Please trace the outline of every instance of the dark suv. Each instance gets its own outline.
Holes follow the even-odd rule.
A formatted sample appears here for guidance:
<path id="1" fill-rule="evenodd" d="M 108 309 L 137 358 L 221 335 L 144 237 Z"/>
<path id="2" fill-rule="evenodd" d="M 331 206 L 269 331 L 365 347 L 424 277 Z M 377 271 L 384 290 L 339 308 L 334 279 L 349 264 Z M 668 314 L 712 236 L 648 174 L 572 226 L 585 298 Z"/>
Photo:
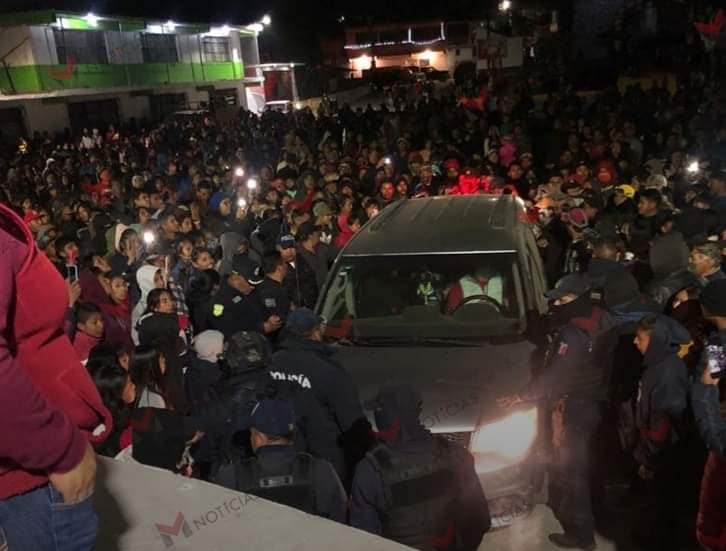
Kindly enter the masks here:
<path id="1" fill-rule="evenodd" d="M 530 378 L 530 358 L 533 352 L 532 331 L 547 307 L 544 295 L 546 285 L 538 249 L 522 201 L 509 195 L 475 195 L 413 199 L 394 203 L 369 222 L 339 254 L 318 302 L 318 311 L 327 321 L 326 335 L 338 344 L 338 358 L 352 374 L 365 400 L 386 382 L 408 382 L 420 390 L 424 399 L 422 418 L 427 428 L 467 447 L 474 456 L 480 480 L 490 502 L 494 526 L 502 526 L 531 509 L 532 499 L 542 479 L 537 450 L 541 424 L 536 406 L 530 405 L 514 412 L 501 410 L 495 398 L 517 392 Z"/>

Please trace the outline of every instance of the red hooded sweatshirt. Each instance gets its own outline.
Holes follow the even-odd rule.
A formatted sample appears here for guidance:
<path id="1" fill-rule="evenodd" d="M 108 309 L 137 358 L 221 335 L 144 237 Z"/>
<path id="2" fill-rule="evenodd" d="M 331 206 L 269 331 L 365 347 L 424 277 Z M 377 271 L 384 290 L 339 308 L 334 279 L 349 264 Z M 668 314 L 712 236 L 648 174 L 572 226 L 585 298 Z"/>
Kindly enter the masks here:
<path id="1" fill-rule="evenodd" d="M 76 330 L 73 341 L 73 347 L 79 360 L 85 365 L 90 355 L 90 351 L 96 346 L 101 343 L 102 339 L 90 335 L 80 330 Z"/>
<path id="2" fill-rule="evenodd" d="M 103 342 L 128 350 L 132 350 L 134 346 L 131 334 L 131 311 L 128 295 L 123 303 L 117 304 L 109 297 L 96 276 L 91 271 L 81 271 L 79 278 L 82 300 L 96 304 L 102 310 L 104 325 L 104 335 Z"/>
<path id="3" fill-rule="evenodd" d="M 68 303 L 68 292 L 65 283 L 53 266 L 34 244 L 29 229 L 14 212 L 0 203 L 0 499 L 23 493 L 46 483 L 48 472 L 67 472 L 79 463 L 89 440 L 95 443 L 103 440 L 112 426 L 112 420 L 87 372 L 78 359 L 68 338 L 63 331 L 63 323 Z M 91 434 L 102 422 L 106 429 L 96 436 Z"/>
<path id="4" fill-rule="evenodd" d="M 348 223 L 349 215 L 348 213 L 341 213 L 338 217 L 338 222 L 339 232 L 335 239 L 334 243 L 335 247 L 339 249 L 345 246 L 352 238 L 354 234 L 350 227 Z"/>

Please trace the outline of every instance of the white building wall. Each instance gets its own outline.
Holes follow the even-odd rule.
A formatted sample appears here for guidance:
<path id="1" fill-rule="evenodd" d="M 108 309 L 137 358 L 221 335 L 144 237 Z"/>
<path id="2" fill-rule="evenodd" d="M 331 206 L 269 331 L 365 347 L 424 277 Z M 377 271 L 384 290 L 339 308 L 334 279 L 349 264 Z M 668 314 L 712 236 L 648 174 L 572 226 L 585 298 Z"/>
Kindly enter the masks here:
<path id="1" fill-rule="evenodd" d="M 62 130 L 70 125 L 67 106 L 65 103 L 55 103 L 49 104 L 45 103 L 41 100 L 30 100 L 22 102 L 27 128 L 31 134 L 36 131 L 42 132 L 47 131 L 51 134 Z"/>
<path id="2" fill-rule="evenodd" d="M 52 28 L 45 26 L 29 26 L 32 39 L 32 48 L 35 61 L 38 65 L 54 65 L 58 64 L 58 59 L 54 34 Z"/>
<path id="3" fill-rule="evenodd" d="M 33 54 L 32 39 L 29 26 L 16 26 L 14 27 L 3 27 L 0 31 L 0 56 L 4 56 L 0 60 L 11 66 L 33 65 L 35 63 Z"/>
<path id="4" fill-rule="evenodd" d="M 459 63 L 464 62 L 476 61 L 473 56 L 473 47 L 452 47 L 447 49 L 447 69 L 452 75 Z"/>
<path id="5" fill-rule="evenodd" d="M 229 37 L 230 53 L 233 62 L 240 62 L 242 58 L 241 46 L 240 42 L 240 38 L 239 34 L 235 32 L 231 32 Z"/>

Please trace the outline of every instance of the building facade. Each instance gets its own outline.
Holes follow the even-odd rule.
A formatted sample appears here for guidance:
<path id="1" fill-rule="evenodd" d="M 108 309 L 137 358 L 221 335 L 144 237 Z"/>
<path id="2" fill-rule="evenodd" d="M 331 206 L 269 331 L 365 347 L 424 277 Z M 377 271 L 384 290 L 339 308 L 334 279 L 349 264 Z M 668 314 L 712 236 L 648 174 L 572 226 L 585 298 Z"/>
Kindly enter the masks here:
<path id="1" fill-rule="evenodd" d="M 139 19 L 52 11 L 41 11 L 0 15 L 0 136 L 7 139 L 39 131 L 55 132 L 68 128 L 76 134 L 83 129 L 132 121 L 158 121 L 179 110 L 198 109 L 206 105 L 248 106 L 248 99 L 263 89 L 262 76 L 257 69 L 245 69 L 259 64 L 258 35 L 264 26 L 259 23 L 243 26 L 197 24 L 151 21 Z"/>
<path id="2" fill-rule="evenodd" d="M 432 67 L 438 70 L 454 70 L 447 55 L 447 47 L 457 42 L 470 43 L 468 23 L 446 23 L 442 21 L 427 21 L 429 22 L 380 24 L 363 27 L 346 28 L 344 48 L 354 77 L 359 78 L 369 69 L 392 67 L 410 67 L 415 68 Z"/>
<path id="3" fill-rule="evenodd" d="M 366 70 L 390 67 L 407 67 L 414 70 L 428 68 L 453 73 L 460 63 L 473 63 L 477 70 L 486 70 L 493 67 L 510 68 L 521 66 L 523 61 L 523 37 L 499 35 L 487 29 L 487 19 L 473 19 L 466 21 L 430 21 L 405 23 L 376 24 L 363 27 L 353 27 L 345 30 L 344 53 L 353 78 L 361 78 Z M 331 63 L 337 63 L 333 41 L 323 47 Z"/>

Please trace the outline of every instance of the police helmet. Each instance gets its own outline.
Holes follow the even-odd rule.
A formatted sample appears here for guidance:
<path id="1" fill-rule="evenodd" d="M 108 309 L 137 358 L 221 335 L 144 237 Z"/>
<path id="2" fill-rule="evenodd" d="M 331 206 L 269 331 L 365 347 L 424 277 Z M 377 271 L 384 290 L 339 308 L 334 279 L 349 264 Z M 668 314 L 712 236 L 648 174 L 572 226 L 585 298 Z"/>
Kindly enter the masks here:
<path id="1" fill-rule="evenodd" d="M 270 364 L 271 358 L 271 348 L 267 339 L 259 333 L 243 331 L 232 336 L 225 345 L 225 362 L 230 372 L 238 372 L 264 368 Z"/>

